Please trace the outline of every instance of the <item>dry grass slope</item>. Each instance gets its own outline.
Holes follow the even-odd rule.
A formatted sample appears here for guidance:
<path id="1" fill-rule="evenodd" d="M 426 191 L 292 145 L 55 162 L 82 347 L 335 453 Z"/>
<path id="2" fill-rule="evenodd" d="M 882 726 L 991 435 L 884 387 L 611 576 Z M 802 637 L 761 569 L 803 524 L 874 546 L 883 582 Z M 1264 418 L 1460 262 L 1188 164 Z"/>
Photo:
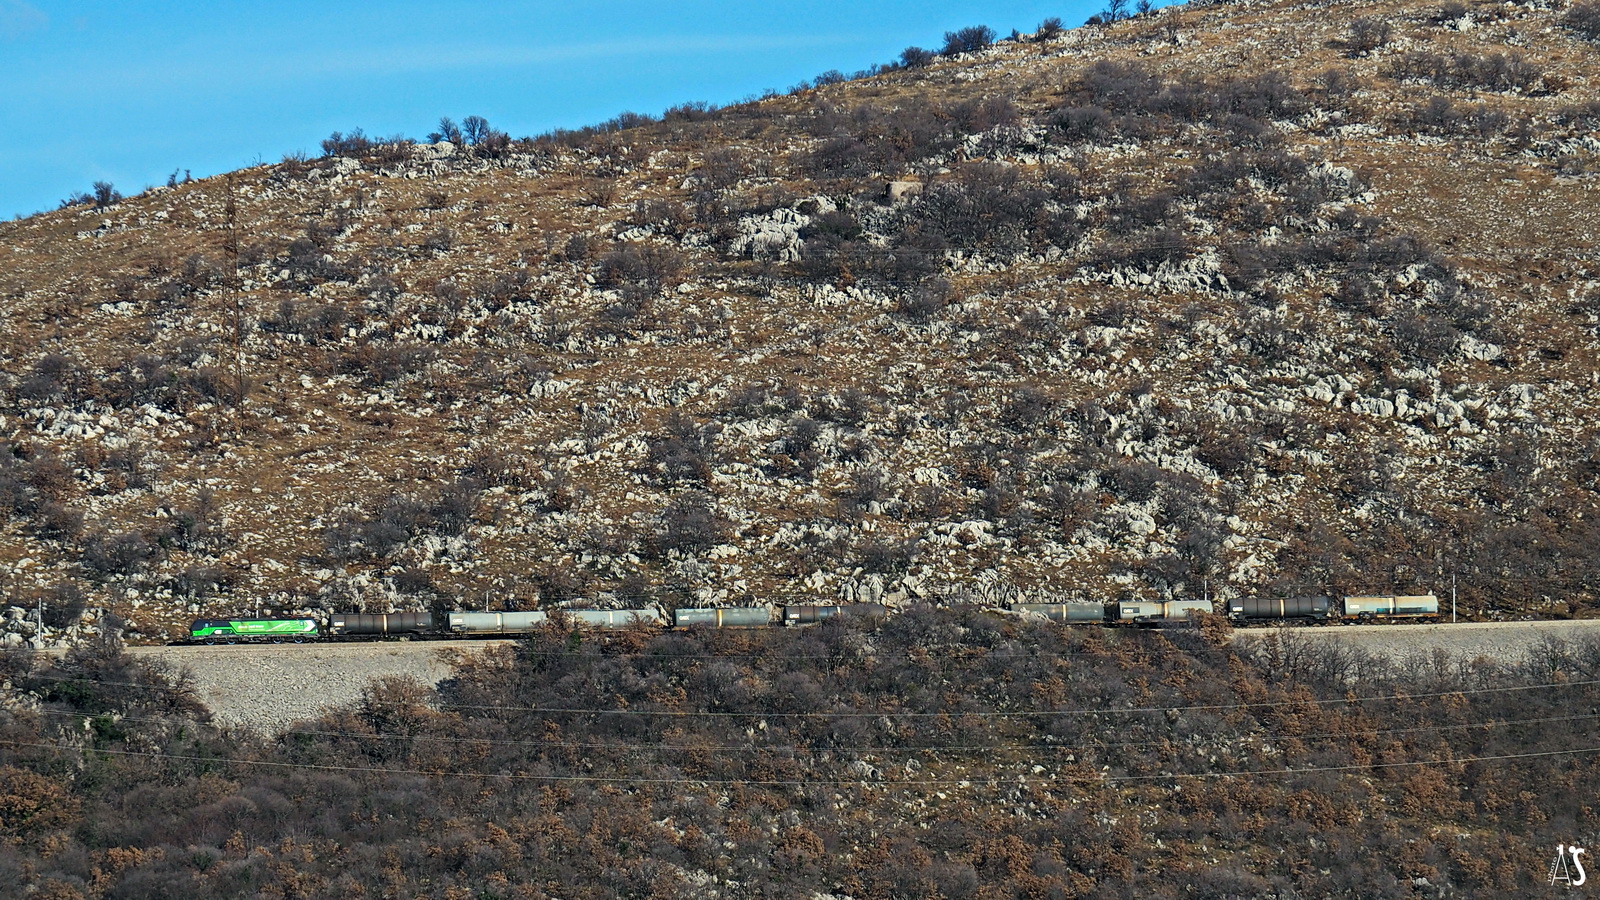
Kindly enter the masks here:
<path id="1" fill-rule="evenodd" d="M 0 225 L 0 570 L 13 604 L 114 608 L 147 634 L 172 633 L 193 613 L 265 606 L 385 609 L 433 605 L 750 603 L 795 600 L 998 600 L 1033 596 L 1420 589 L 1460 572 L 1465 609 L 1482 616 L 1583 613 L 1596 591 L 1597 351 L 1600 76 L 1583 4 L 1247 2 L 1182 7 L 710 112 L 689 110 L 625 130 L 476 151 L 451 145 L 387 146 L 270 166 Z"/>

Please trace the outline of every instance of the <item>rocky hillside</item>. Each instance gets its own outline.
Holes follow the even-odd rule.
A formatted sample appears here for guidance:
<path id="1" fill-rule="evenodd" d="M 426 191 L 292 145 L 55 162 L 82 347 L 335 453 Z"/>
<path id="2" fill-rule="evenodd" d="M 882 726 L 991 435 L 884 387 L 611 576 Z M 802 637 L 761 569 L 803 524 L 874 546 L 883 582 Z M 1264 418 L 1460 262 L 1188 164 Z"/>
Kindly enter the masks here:
<path id="1" fill-rule="evenodd" d="M 693 104 L 571 133 L 508 141 L 490 129 L 453 142 L 381 142 L 336 134 L 326 153 L 0 224 L 0 584 L 21 618 L 64 629 L 83 607 L 113 609 L 149 636 L 170 633 L 196 612 L 266 608 L 702 604 L 885 599 L 890 602 L 1444 589 L 1457 574 L 1464 610 L 1487 617 L 1579 614 L 1596 604 L 1600 429 L 1588 413 L 1600 398 L 1600 65 L 1597 4 L 1247 1 L 1171 8 L 1112 24 L 1018 36 L 968 53 L 907 54 L 901 64 L 719 109 Z"/>

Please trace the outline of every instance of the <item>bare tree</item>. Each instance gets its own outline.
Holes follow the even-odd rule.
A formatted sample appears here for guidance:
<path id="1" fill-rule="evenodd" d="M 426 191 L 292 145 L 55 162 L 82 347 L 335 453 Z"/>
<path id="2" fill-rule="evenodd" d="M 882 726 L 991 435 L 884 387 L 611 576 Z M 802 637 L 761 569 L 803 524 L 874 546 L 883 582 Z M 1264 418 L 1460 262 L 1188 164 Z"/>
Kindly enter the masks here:
<path id="1" fill-rule="evenodd" d="M 1589 2 L 1575 5 L 1561 21 L 1562 25 L 1582 36 L 1590 40 L 1600 41 L 1600 2 Z"/>
<path id="2" fill-rule="evenodd" d="M 93 184 L 93 197 L 95 208 L 102 209 L 114 205 L 123 199 L 123 195 L 115 189 L 112 183 L 107 181 L 98 181 Z"/>
<path id="3" fill-rule="evenodd" d="M 477 146 L 483 143 L 491 131 L 488 121 L 484 117 L 473 115 L 463 119 L 461 129 L 462 134 L 469 145 Z"/>
<path id="4" fill-rule="evenodd" d="M 942 51 L 943 55 L 952 56 L 958 54 L 982 50 L 992 45 L 997 35 L 993 28 L 986 26 L 971 26 L 945 34 L 945 45 Z"/>
<path id="5" fill-rule="evenodd" d="M 430 142 L 435 143 L 446 141 L 459 145 L 464 143 L 461 129 L 449 116 L 441 118 L 438 127 L 438 131 L 434 132 L 429 135 Z"/>
<path id="6" fill-rule="evenodd" d="M 1365 55 L 1389 43 L 1393 36 L 1393 28 L 1388 22 L 1372 17 L 1363 17 L 1353 21 L 1350 26 L 1350 35 L 1346 43 L 1351 55 L 1356 56 Z"/>

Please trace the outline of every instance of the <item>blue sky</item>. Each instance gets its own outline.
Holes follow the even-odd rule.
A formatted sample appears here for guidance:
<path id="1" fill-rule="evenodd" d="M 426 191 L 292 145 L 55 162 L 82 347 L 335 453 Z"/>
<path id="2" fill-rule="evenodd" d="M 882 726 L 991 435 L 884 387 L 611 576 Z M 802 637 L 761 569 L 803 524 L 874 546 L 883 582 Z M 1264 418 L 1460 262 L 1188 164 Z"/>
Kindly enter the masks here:
<path id="1" fill-rule="evenodd" d="M 104 179 L 128 194 L 162 182 L 177 168 L 206 176 L 303 151 L 317 156 L 321 139 L 335 130 L 422 137 L 442 116 L 480 115 L 517 137 L 596 123 L 625 110 L 655 113 L 687 101 L 732 102 L 770 88 L 782 90 L 829 69 L 852 71 L 892 60 L 908 45 L 938 48 L 946 31 L 977 24 L 1029 31 L 1045 18 L 1058 15 L 1070 27 L 1080 24 L 1104 3 L 940 0 L 843 3 L 809 0 L 566 3 L 468 0 L 391 0 L 384 2 L 297 1 L 0 0 L 0 132 L 8 136 L 0 158 L 0 219 L 54 208 L 61 199 Z"/>

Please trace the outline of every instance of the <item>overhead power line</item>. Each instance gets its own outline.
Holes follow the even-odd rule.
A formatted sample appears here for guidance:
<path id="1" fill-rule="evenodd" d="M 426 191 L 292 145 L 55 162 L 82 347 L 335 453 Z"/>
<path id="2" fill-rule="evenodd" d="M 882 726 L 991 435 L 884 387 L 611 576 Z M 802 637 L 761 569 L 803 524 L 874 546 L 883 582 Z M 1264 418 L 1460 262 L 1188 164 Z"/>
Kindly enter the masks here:
<path id="1" fill-rule="evenodd" d="M 820 753 L 894 754 L 977 752 L 1026 752 L 1049 751 L 1080 752 L 1171 745 L 1172 737 L 1154 740 L 1105 742 L 1089 739 L 1087 743 L 1071 744 L 1060 743 L 936 745 L 855 747 L 835 746 L 819 748 L 788 744 L 682 745 L 654 743 L 548 740 L 526 740 L 385 732 L 370 733 L 308 729 L 291 729 L 276 733 L 277 737 L 294 736 L 327 737 L 363 741 L 375 740 L 416 741 L 465 745 L 625 751 L 712 752 Z M 1432 732 L 1486 730 L 1600 719 L 1600 713 L 1515 720 L 1491 720 L 1450 724 L 1298 734 L 1275 732 L 1246 732 L 1228 735 L 1200 735 L 1246 741 L 1293 741 L 1326 740 Z M 61 710 L 40 710 L 43 715 L 60 718 L 95 719 L 94 714 Z M 116 721 L 165 724 L 172 720 L 154 717 L 118 715 Z"/>
<path id="2" fill-rule="evenodd" d="M 657 710 L 630 708 L 518 706 L 450 703 L 446 702 L 423 704 L 435 709 L 447 709 L 554 714 L 652 716 L 675 718 L 938 718 L 1003 718 L 1045 716 L 1094 716 L 1110 714 L 1210 712 L 1302 706 L 1356 705 L 1366 703 L 1407 701 L 1445 697 L 1539 691 L 1600 685 L 1600 678 L 1532 684 L 1330 698 L 1313 698 L 1173 706 L 1149 706 L 1019 710 L 952 710 L 925 712 L 887 709 L 867 711 L 807 711 L 783 712 L 766 710 L 745 712 L 714 710 Z M 61 676 L 50 676 L 50 680 L 142 688 L 172 690 L 170 686 Z M 365 697 L 364 703 L 403 703 Z"/>
<path id="3" fill-rule="evenodd" d="M 873 779 L 762 779 L 564 775 L 373 767 L 235 759 L 156 752 L 73 747 L 35 742 L 0 740 L 0 746 L 66 752 L 283 769 L 375 774 L 429 778 L 464 778 L 551 783 L 584 783 L 675 786 L 702 785 L 768 787 L 964 787 L 1014 778 L 1044 782 L 1063 780 L 1080 783 L 1107 783 L 1261 777 L 1363 771 L 1437 765 L 1447 766 L 1600 753 L 1600 746 L 1509 754 L 1385 762 L 1356 765 L 1292 767 L 1200 773 L 1167 773 L 1143 775 L 1069 775 L 1062 777 L 1020 774 L 954 779 L 877 780 Z"/>

